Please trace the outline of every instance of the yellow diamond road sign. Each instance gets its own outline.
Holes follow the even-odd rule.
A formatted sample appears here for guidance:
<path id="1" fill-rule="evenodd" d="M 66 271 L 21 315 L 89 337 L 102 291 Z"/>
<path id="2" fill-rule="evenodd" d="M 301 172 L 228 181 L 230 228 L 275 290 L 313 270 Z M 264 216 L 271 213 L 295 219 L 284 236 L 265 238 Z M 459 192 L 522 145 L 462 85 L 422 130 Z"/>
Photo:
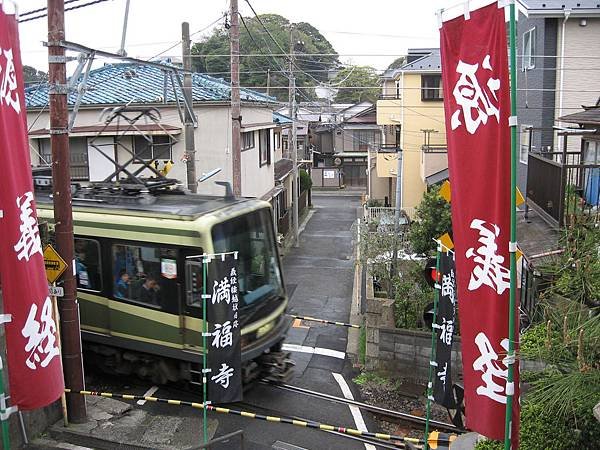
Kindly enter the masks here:
<path id="1" fill-rule="evenodd" d="M 47 278 L 49 283 L 53 283 L 61 276 L 68 266 L 67 264 L 58 253 L 51 245 L 47 245 L 43 253 Z"/>

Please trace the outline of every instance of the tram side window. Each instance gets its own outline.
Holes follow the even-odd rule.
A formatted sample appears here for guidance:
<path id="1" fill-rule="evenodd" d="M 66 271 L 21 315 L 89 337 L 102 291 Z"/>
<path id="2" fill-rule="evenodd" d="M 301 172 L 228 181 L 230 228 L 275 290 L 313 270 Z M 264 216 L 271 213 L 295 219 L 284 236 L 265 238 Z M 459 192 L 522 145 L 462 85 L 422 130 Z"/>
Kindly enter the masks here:
<path id="1" fill-rule="evenodd" d="M 74 238 L 75 262 L 77 288 L 87 290 L 102 291 L 102 281 L 100 253 L 100 247 L 98 242 L 92 239 Z"/>
<path id="2" fill-rule="evenodd" d="M 141 302 L 150 305 L 167 309 L 176 308 L 178 291 L 177 286 L 177 250 L 157 247 L 130 245 L 113 245 L 112 249 L 114 286 L 113 291 L 114 297 Z"/>

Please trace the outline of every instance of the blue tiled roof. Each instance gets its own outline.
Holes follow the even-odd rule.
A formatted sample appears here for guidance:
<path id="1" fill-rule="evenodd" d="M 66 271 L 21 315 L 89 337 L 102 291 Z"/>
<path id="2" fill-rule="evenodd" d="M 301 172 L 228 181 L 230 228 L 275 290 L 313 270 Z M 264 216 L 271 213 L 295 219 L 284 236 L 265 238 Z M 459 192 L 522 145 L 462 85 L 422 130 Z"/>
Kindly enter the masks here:
<path id="1" fill-rule="evenodd" d="M 162 70 L 152 66 L 124 63 L 122 64 L 112 64 L 90 71 L 86 91 L 82 98 L 81 105 L 96 105 L 134 103 L 163 103 L 165 77 Z M 229 83 L 221 79 L 195 72 L 192 77 L 194 102 L 210 102 L 229 101 L 231 88 Z M 45 107 L 48 102 L 48 85 L 30 86 L 25 90 L 26 104 L 27 108 Z M 276 99 L 261 93 L 241 88 L 240 95 L 241 101 L 275 103 Z M 167 82 L 166 100 L 170 103 L 176 101 L 169 75 L 167 73 Z M 74 92 L 68 96 L 68 104 L 73 105 L 78 95 Z M 181 101 L 182 95 L 178 87 L 177 92 Z M 180 74 L 181 80 L 184 76 Z"/>
<path id="2" fill-rule="evenodd" d="M 291 118 L 282 114 L 275 112 L 273 112 L 273 122 L 281 124 L 281 125 L 290 124 L 293 122 Z"/>

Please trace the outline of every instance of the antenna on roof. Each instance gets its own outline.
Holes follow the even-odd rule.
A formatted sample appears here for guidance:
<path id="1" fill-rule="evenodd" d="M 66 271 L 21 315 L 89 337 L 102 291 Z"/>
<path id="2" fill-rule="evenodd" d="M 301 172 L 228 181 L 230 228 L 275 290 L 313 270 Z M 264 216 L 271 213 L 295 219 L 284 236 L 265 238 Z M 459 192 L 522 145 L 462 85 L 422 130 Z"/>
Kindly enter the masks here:
<path id="1" fill-rule="evenodd" d="M 230 182 L 224 181 L 215 181 L 215 184 L 222 186 L 224 186 L 226 190 L 225 198 L 228 199 L 234 199 L 235 197 L 232 187 Z"/>
<path id="2" fill-rule="evenodd" d="M 203 173 L 201 177 L 196 181 L 199 183 L 204 182 L 218 173 L 223 169 L 220 168 L 216 168 L 209 172 L 205 173 Z"/>

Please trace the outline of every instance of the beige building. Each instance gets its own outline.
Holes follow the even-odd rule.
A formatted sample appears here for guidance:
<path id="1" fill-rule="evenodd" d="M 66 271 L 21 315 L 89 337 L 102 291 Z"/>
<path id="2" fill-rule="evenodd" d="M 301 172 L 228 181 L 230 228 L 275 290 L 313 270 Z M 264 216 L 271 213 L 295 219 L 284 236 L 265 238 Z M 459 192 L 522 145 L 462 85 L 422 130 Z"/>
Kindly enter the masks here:
<path id="1" fill-rule="evenodd" d="M 119 165 L 132 158 L 130 151 L 143 161 L 157 161 L 160 170 L 169 161 L 173 162 L 168 176 L 187 184 L 187 165 L 182 121 L 173 89 L 164 89 L 161 70 L 153 67 L 120 64 L 103 67 L 90 72 L 88 83 L 90 89 L 84 94 L 70 135 L 71 171 L 73 180 L 82 181 L 102 181 L 116 170 L 115 163 L 101 154 L 106 153 Z M 223 195 L 223 187 L 216 185 L 214 181 L 232 181 L 231 126 L 231 111 L 229 105 L 229 84 L 201 74 L 193 74 L 193 110 L 197 120 L 197 126 L 194 131 L 196 155 L 195 161 L 197 177 L 218 168 L 222 171 L 197 187 L 200 194 Z M 273 122 L 274 99 L 259 93 L 243 90 L 242 96 L 242 196 L 271 199 L 275 193 L 274 171 L 277 124 Z M 36 166 L 49 164 L 51 160 L 49 125 L 49 113 L 45 106 L 48 98 L 48 88 L 30 87 L 26 92 L 27 114 L 32 164 Z M 138 122 L 135 127 L 115 122 L 107 126 L 104 121 L 107 116 L 101 114 L 105 108 L 114 108 L 131 102 L 131 106 L 153 107 L 161 114 L 158 123 L 146 120 Z M 76 99 L 76 93 L 69 96 L 70 110 Z M 130 165 L 130 170 L 142 169 L 143 163 Z M 146 168 L 141 175 L 152 175 Z"/>
<path id="2" fill-rule="evenodd" d="M 401 205 L 411 216 L 414 209 L 420 202 L 428 184 L 434 184 L 447 177 L 447 159 L 441 74 L 441 63 L 439 49 L 409 49 L 407 62 L 399 68 L 387 71 L 383 77 L 382 95 L 377 103 L 377 124 L 384 126 L 384 143 L 380 146 L 375 164 L 377 178 L 388 178 L 387 194 L 393 206 L 395 202 L 395 190 L 397 175 L 397 153 L 402 157 L 401 182 Z M 372 179 L 372 198 L 381 200 L 381 190 L 383 185 L 380 180 Z"/>

